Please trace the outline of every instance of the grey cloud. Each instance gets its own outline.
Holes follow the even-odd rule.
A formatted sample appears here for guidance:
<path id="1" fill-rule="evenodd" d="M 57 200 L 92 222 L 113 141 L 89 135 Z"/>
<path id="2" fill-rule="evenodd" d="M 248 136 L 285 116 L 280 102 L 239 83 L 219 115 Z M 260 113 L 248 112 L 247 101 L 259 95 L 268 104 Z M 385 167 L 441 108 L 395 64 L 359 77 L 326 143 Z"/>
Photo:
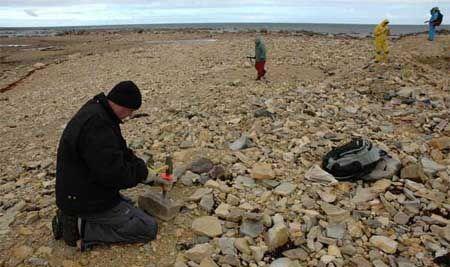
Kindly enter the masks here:
<path id="1" fill-rule="evenodd" d="M 38 16 L 33 10 L 25 9 L 24 12 L 28 15 L 34 17 L 38 17 Z"/>

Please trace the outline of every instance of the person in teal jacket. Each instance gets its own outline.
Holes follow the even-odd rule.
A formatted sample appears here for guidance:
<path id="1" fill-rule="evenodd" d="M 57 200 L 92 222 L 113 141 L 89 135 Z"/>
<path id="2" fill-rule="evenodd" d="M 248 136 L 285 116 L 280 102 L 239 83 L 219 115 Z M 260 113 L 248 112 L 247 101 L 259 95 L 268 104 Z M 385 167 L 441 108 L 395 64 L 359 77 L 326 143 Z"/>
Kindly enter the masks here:
<path id="1" fill-rule="evenodd" d="M 266 55 L 266 49 L 264 41 L 262 37 L 258 36 L 255 40 L 255 67 L 257 71 L 257 79 L 255 80 L 260 80 L 265 78 L 266 71 L 265 68 L 265 63 L 267 58 Z"/>

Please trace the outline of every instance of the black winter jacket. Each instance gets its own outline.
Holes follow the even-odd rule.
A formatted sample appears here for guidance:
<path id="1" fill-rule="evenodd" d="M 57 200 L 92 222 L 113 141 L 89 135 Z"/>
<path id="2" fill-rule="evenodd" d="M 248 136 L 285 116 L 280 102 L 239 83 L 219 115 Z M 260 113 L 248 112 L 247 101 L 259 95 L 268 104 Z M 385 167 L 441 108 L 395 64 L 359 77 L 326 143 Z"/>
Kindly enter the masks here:
<path id="1" fill-rule="evenodd" d="M 133 152 L 127 148 L 126 142 L 122 136 L 119 124 L 122 122 L 115 114 L 108 104 L 106 96 L 101 93 L 85 104 L 68 123 L 61 137 L 57 153 L 56 182 L 56 203 L 59 209 L 68 214 L 75 215 L 90 214 L 107 210 L 118 204 L 120 200 L 119 190 L 133 187 L 148 176 L 148 170 L 143 160 L 135 156 Z"/>

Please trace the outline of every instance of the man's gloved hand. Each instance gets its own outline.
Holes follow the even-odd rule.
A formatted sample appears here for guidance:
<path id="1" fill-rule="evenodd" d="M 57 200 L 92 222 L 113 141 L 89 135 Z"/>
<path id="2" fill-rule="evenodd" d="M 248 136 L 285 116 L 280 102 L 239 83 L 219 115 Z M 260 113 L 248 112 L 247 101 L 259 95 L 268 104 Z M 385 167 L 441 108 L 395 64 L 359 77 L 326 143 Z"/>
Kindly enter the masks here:
<path id="1" fill-rule="evenodd" d="M 153 167 L 154 163 L 153 155 L 149 153 L 144 153 L 140 158 L 144 161 L 147 167 Z"/>
<path id="2" fill-rule="evenodd" d="M 154 172 L 149 172 L 149 174 L 147 178 L 141 182 L 141 183 L 149 185 L 158 186 L 166 186 L 164 187 L 170 186 L 175 182 L 173 181 L 169 181 L 165 179 L 164 179 L 157 174 L 153 173 Z"/>

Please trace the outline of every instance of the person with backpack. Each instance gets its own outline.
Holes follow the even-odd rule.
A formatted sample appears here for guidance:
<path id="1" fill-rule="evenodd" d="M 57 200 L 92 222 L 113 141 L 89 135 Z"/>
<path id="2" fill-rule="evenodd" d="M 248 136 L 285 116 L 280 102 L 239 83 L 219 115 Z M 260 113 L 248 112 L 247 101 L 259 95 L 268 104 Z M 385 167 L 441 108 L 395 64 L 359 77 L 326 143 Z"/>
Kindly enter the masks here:
<path id="1" fill-rule="evenodd" d="M 438 7 L 434 7 L 430 10 L 431 16 L 430 20 L 424 22 L 429 24 L 429 32 L 428 39 L 429 41 L 433 41 L 435 37 L 436 33 L 436 27 L 441 25 L 443 18 L 443 16 Z"/>
<path id="2" fill-rule="evenodd" d="M 389 54 L 389 51 L 388 38 L 390 34 L 390 31 L 388 26 L 389 22 L 386 18 L 380 24 L 376 26 L 374 30 L 375 42 L 375 47 L 376 53 L 375 62 L 387 61 L 387 58 Z"/>

